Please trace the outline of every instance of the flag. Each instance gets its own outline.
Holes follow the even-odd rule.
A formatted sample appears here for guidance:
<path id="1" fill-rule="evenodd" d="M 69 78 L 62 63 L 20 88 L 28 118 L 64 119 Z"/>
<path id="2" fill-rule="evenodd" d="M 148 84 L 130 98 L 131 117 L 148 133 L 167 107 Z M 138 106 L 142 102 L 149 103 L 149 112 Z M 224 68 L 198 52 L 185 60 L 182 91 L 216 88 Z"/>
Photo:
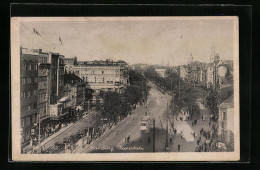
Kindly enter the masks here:
<path id="1" fill-rule="evenodd" d="M 62 46 L 62 42 L 60 37 L 59 35 L 59 40 Z"/>
<path id="2" fill-rule="evenodd" d="M 41 36 L 38 31 L 34 28 L 33 29 L 33 33 L 37 35 Z"/>

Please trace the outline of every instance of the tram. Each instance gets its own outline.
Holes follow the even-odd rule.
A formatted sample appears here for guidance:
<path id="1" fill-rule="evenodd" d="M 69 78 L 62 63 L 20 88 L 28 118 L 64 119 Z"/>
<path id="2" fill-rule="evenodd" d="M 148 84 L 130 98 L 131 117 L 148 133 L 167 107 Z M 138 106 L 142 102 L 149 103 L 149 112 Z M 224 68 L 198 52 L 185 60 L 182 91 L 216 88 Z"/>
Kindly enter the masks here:
<path id="1" fill-rule="evenodd" d="M 150 116 L 144 116 L 141 120 L 140 130 L 143 131 L 149 131 L 150 127 L 152 122 Z"/>

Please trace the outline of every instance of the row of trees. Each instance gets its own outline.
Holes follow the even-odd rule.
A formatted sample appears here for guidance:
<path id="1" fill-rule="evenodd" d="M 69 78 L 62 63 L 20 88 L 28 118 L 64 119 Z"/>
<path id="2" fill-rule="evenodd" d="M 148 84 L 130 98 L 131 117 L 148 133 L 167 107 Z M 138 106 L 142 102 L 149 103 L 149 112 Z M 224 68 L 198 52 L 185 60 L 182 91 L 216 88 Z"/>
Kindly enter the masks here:
<path id="1" fill-rule="evenodd" d="M 187 110 L 197 108 L 197 106 L 196 102 L 198 98 L 200 98 L 203 93 L 192 85 L 183 81 L 176 72 L 168 72 L 167 76 L 166 77 L 162 77 L 156 72 L 154 67 L 151 66 L 146 69 L 144 73 L 145 77 L 146 77 L 154 82 L 154 83 L 165 91 L 167 91 L 173 94 L 173 99 L 175 111 L 179 112 L 182 108 L 183 109 Z"/>
<path id="2" fill-rule="evenodd" d="M 147 80 L 143 77 L 141 73 L 130 69 L 129 74 L 130 85 L 126 88 L 124 92 L 120 93 L 121 94 L 114 92 L 105 92 L 102 97 L 103 99 L 103 103 L 97 109 L 101 114 L 103 118 L 107 118 L 115 122 L 115 124 L 118 120 L 119 116 L 121 117 L 125 117 L 135 108 L 136 104 L 140 103 L 140 104 L 144 102 L 146 100 L 149 93 L 149 87 L 147 84 Z"/>

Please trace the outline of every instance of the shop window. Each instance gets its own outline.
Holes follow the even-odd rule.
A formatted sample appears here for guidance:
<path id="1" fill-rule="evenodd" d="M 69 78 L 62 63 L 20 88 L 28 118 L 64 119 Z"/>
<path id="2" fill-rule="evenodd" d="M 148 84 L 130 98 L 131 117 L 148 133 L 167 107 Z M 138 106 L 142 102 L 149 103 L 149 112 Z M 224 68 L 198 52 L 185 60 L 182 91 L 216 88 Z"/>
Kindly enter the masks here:
<path id="1" fill-rule="evenodd" d="M 29 140 L 30 138 L 30 131 L 27 131 L 25 136 L 26 140 Z"/>

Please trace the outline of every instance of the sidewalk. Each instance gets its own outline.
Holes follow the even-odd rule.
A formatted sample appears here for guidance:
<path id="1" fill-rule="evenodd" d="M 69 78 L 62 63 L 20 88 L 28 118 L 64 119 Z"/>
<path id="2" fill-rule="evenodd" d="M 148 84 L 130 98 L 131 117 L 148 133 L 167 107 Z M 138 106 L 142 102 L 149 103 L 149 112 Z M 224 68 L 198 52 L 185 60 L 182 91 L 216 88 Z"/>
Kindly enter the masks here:
<path id="1" fill-rule="evenodd" d="M 69 130 L 73 127 L 75 126 L 81 121 L 93 115 L 94 113 L 95 112 L 91 112 L 88 114 L 84 114 L 82 118 L 78 121 L 74 123 L 71 123 L 66 126 L 62 128 L 58 131 L 42 141 L 40 145 L 41 147 L 45 147 L 45 149 L 49 148 L 50 146 L 48 145 L 51 145 L 52 147 L 53 143 L 50 143 L 58 137 L 65 132 Z M 38 147 L 38 145 L 33 148 L 35 149 L 39 148 Z M 27 146 L 26 149 L 30 148 L 32 146 Z"/>
<path id="2" fill-rule="evenodd" d="M 173 145 L 170 145 L 171 149 L 169 150 L 172 152 L 177 152 L 178 150 L 178 144 L 180 144 L 180 152 L 194 152 L 197 145 L 197 140 L 200 136 L 200 132 L 201 128 L 203 128 L 207 131 L 210 130 L 209 123 L 209 119 L 202 121 L 201 117 L 203 116 L 209 118 L 209 112 L 207 108 L 205 108 L 202 104 L 198 106 L 200 107 L 200 113 L 198 117 L 196 118 L 194 116 L 192 120 L 188 120 L 183 121 L 174 119 L 174 128 L 178 129 L 177 130 L 177 134 L 175 135 L 174 136 L 172 132 L 169 136 L 169 138 L 172 137 L 173 139 Z M 192 126 L 192 121 L 196 120 L 194 119 L 197 119 L 197 125 Z M 205 138 L 201 136 L 201 142 L 205 142 Z M 195 131 L 196 135 L 195 140 L 193 134 Z M 183 136 L 181 139 L 181 131 L 183 131 Z"/>

